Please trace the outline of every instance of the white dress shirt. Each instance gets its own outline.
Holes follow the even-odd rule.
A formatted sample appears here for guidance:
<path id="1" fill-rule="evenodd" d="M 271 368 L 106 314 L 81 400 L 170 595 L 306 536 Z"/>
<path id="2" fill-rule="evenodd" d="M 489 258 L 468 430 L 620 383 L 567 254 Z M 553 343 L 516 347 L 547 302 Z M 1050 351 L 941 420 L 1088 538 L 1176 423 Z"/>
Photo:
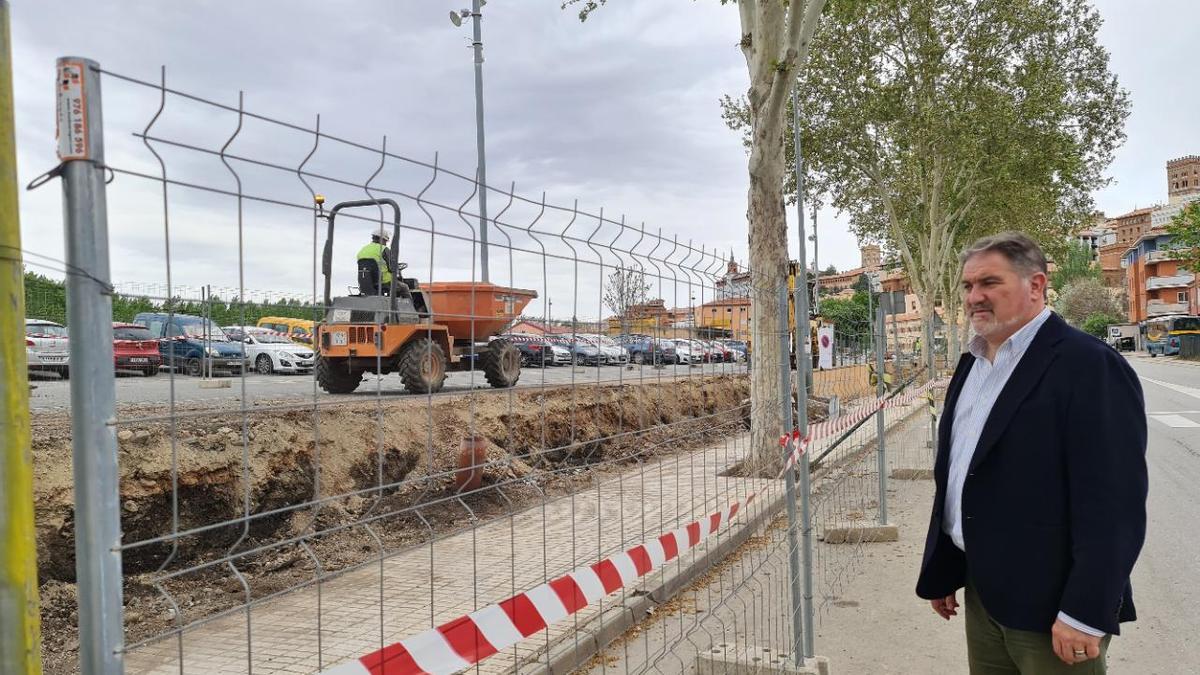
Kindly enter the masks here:
<path id="1" fill-rule="evenodd" d="M 969 468 L 983 429 L 998 397 L 1037 333 L 1052 312 L 1046 308 L 1007 339 L 997 350 L 993 362 L 987 359 L 987 341 L 981 336 L 976 336 L 969 342 L 969 351 L 975 359 L 957 399 L 951 430 L 950 463 L 942 528 L 960 550 L 965 551 L 962 523 L 962 495 Z M 1081 623 L 1060 612 L 1058 618 L 1071 627 L 1094 636 L 1104 636 L 1103 632 Z"/>

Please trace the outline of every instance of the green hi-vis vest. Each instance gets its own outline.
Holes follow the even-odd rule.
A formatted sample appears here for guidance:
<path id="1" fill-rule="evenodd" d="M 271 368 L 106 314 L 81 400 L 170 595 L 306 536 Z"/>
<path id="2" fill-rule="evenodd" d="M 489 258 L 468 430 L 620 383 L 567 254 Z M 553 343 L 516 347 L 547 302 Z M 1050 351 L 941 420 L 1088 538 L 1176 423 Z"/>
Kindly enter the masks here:
<path id="1" fill-rule="evenodd" d="M 379 270 L 381 274 L 381 288 L 390 284 L 392 279 L 392 273 L 383 256 L 383 252 L 387 249 L 380 243 L 376 242 L 370 242 L 363 247 L 357 254 L 357 260 L 361 260 L 368 259 L 376 261 Z"/>

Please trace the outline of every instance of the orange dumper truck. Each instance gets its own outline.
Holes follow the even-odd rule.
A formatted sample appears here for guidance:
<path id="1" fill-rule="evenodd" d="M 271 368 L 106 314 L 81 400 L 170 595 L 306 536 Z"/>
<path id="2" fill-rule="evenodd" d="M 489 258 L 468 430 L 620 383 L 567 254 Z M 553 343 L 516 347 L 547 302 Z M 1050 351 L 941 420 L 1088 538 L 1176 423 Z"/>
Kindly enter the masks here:
<path id="1" fill-rule="evenodd" d="M 514 387 L 520 376 L 521 355 L 516 347 L 504 339 L 489 339 L 503 332 L 538 294 L 534 291 L 474 282 L 438 282 L 422 286 L 414 279 L 401 278 L 400 273 L 407 265 L 400 264 L 391 281 L 378 295 L 330 296 L 335 217 L 345 208 L 390 206 L 394 215 L 391 242 L 391 260 L 397 260 L 400 209 L 392 199 L 372 199 L 342 202 L 325 214 L 321 195 L 316 196 L 321 215 L 327 222 L 327 234 L 322 261 L 326 315 L 316 329 L 314 344 L 317 353 L 314 371 L 319 385 L 328 393 L 349 393 L 358 388 L 365 373 L 398 373 L 405 389 L 413 393 L 434 393 L 441 389 L 448 371 L 479 368 L 491 386 L 498 388 Z"/>

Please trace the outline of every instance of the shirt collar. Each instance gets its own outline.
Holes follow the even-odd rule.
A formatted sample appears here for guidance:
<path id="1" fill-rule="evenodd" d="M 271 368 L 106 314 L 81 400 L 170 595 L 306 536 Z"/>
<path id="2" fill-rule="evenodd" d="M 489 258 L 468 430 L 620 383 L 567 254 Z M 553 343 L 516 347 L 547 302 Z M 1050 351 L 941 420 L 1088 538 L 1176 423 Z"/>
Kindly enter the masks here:
<path id="1" fill-rule="evenodd" d="M 1045 307 L 1041 312 L 1019 329 L 1003 343 L 997 351 L 997 353 L 1007 345 L 1014 354 L 1023 354 L 1041 327 L 1051 315 L 1050 307 Z M 971 354 L 977 358 L 986 358 L 987 350 L 987 342 L 983 336 L 977 335 L 971 339 L 968 348 Z"/>

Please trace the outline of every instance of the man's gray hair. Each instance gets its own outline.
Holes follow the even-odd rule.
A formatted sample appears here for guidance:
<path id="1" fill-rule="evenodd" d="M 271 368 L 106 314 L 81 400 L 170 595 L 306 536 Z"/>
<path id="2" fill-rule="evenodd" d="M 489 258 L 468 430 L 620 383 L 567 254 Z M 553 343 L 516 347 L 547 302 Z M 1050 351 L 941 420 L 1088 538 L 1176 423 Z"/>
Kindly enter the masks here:
<path id="1" fill-rule="evenodd" d="M 1018 273 L 1027 278 L 1038 272 L 1048 275 L 1048 265 L 1046 256 L 1036 242 L 1021 232 L 1009 231 L 978 239 L 960 255 L 960 264 L 965 264 L 971 257 L 988 252 L 996 252 L 1004 256 Z"/>

